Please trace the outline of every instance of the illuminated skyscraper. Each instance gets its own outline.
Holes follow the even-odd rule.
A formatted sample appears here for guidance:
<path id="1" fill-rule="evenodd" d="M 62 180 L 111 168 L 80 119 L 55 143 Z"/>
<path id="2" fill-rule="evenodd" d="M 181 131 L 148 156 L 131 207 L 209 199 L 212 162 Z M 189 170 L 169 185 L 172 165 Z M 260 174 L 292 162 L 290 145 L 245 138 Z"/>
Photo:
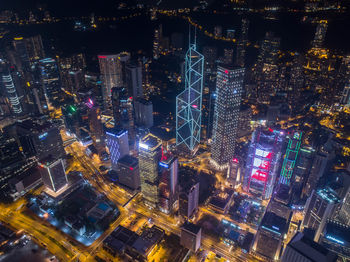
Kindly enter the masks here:
<path id="1" fill-rule="evenodd" d="M 281 184 L 290 185 L 294 170 L 299 151 L 301 143 L 301 141 L 302 133 L 296 132 L 295 131 L 289 139 L 287 148 L 283 163 L 279 181 Z"/>
<path id="2" fill-rule="evenodd" d="M 2 86 L 3 86 L 3 90 L 6 90 L 8 100 L 12 110 L 13 114 L 17 115 L 22 113 L 22 109 L 17 93 L 16 88 L 13 81 L 12 77 L 9 71 L 5 69 L 1 72 L 0 71 L 1 76 Z"/>
<path id="3" fill-rule="evenodd" d="M 259 127 L 253 134 L 252 140 L 249 148 L 244 179 L 244 190 L 266 199 L 270 198 L 276 180 L 278 169 L 278 164 L 281 158 L 281 148 L 284 137 L 283 133 L 279 131 L 270 129 L 265 131 L 262 127 Z"/>
<path id="4" fill-rule="evenodd" d="M 183 150 L 193 154 L 196 150 L 200 142 L 201 124 L 202 93 L 203 89 L 203 75 L 204 57 L 196 49 L 196 44 L 191 44 L 186 54 L 185 63 L 185 90 L 176 97 L 176 141 L 177 147 L 183 148 Z"/>
<path id="5" fill-rule="evenodd" d="M 159 162 L 161 158 L 162 153 L 161 148 L 162 141 L 157 137 L 149 133 L 139 141 L 139 166 L 141 185 L 141 192 L 146 203 L 148 205 L 154 208 L 158 206 L 159 200 Z"/>
<path id="6" fill-rule="evenodd" d="M 110 129 L 106 131 L 107 145 L 107 146 L 109 150 L 112 167 L 113 170 L 117 170 L 117 168 L 118 160 L 124 156 L 129 154 L 128 132 L 124 130 Z"/>
<path id="7" fill-rule="evenodd" d="M 119 54 L 113 55 L 98 55 L 100 70 L 102 77 L 103 84 L 102 93 L 104 104 L 105 109 L 108 109 L 111 105 L 111 89 L 114 87 L 119 87 L 124 86 L 125 82 L 125 69 L 126 63 L 130 58 L 130 54 L 125 52 Z"/>
<path id="8" fill-rule="evenodd" d="M 212 158 L 218 166 L 222 166 L 228 163 L 233 158 L 235 150 L 237 128 L 239 117 L 239 112 L 241 101 L 241 97 L 243 86 L 244 75 L 245 69 L 243 68 L 231 69 L 227 67 L 219 66 L 217 70 L 216 96 L 216 102 L 214 112 L 213 137 L 212 136 L 213 141 L 211 147 Z"/>
<path id="9" fill-rule="evenodd" d="M 167 214 L 175 210 L 175 205 L 178 198 L 178 159 L 170 155 L 164 154 L 159 164 L 160 167 L 159 172 L 160 179 L 159 184 L 159 207 L 161 211 Z"/>
<path id="10" fill-rule="evenodd" d="M 48 100 L 48 103 L 52 103 L 50 104 L 57 103 L 59 100 L 59 95 L 61 91 L 61 86 L 59 72 L 57 64 L 55 59 L 50 58 L 46 58 L 41 60 L 40 59 L 39 63 L 41 74 L 41 79 L 45 94 Z"/>
<path id="11" fill-rule="evenodd" d="M 308 199 L 305 206 L 304 211 L 304 219 L 302 223 L 302 228 L 309 228 L 315 230 L 315 234 L 314 241 L 318 242 L 322 232 L 323 232 L 325 226 L 328 219 L 331 218 L 337 204 L 339 204 L 340 200 L 337 194 L 331 188 L 328 187 L 316 190 L 313 190 L 311 195 Z"/>
<path id="12" fill-rule="evenodd" d="M 45 185 L 46 186 L 53 191 L 56 192 L 63 188 L 68 182 L 67 177 L 65 173 L 64 167 L 62 159 L 55 159 L 51 157 L 50 157 L 43 159 L 39 164 L 40 170 L 39 168 L 42 178 L 42 179 Z"/>

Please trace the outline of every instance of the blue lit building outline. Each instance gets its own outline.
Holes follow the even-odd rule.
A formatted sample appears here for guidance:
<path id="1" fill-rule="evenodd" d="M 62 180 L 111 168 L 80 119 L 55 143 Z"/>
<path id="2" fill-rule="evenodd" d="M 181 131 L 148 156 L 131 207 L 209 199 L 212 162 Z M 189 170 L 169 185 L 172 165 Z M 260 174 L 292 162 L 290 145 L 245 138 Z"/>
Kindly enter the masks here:
<path id="1" fill-rule="evenodd" d="M 185 149 L 188 149 L 192 154 L 195 150 L 200 142 L 201 124 L 202 90 L 203 92 L 203 78 L 204 56 L 196 50 L 196 43 L 190 44 L 189 49 L 186 54 L 185 61 L 185 90 L 180 93 L 176 98 L 176 145 L 179 146 L 185 145 Z"/>

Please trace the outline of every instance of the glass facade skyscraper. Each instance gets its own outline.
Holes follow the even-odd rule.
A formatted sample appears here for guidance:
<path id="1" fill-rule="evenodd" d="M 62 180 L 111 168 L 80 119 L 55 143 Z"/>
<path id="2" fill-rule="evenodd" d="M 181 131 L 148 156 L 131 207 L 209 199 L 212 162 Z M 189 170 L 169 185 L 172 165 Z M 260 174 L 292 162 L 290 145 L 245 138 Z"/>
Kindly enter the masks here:
<path id="1" fill-rule="evenodd" d="M 226 67 L 219 66 L 217 72 L 216 95 L 216 101 L 214 113 L 213 134 L 213 141 L 211 147 L 212 159 L 219 167 L 229 163 L 228 162 L 233 158 L 235 150 L 237 128 L 239 117 L 239 112 L 241 101 L 241 96 L 243 87 L 244 73 L 245 72 L 244 68 L 230 69 Z"/>
<path id="2" fill-rule="evenodd" d="M 176 97 L 176 142 L 177 146 L 182 148 L 184 151 L 188 151 L 192 154 L 195 152 L 200 142 L 201 124 L 202 93 L 203 89 L 203 76 L 204 56 L 196 50 L 196 44 L 190 44 L 189 50 L 187 51 L 185 61 L 185 90 Z"/>

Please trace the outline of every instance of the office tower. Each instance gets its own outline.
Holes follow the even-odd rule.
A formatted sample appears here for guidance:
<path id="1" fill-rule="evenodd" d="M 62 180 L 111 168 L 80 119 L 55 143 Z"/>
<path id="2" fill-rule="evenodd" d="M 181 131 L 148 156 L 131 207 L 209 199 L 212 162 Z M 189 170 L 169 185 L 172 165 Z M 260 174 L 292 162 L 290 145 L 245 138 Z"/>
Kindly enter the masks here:
<path id="1" fill-rule="evenodd" d="M 58 58 L 58 62 L 60 69 L 60 70 L 67 71 L 77 71 L 82 70 L 83 72 L 86 67 L 86 62 L 84 54 L 80 53 L 77 53 L 66 57 L 60 57 Z"/>
<path id="2" fill-rule="evenodd" d="M 288 144 L 285 156 L 284 157 L 282 168 L 279 180 L 279 183 L 284 184 L 289 186 L 293 177 L 293 174 L 296 162 L 300 148 L 301 142 L 302 133 L 300 132 L 293 132 L 288 139 Z"/>
<path id="3" fill-rule="evenodd" d="M 68 182 L 63 163 L 62 159 L 56 159 L 50 156 L 50 157 L 42 159 L 39 163 L 40 171 L 45 186 L 55 192 L 59 191 L 61 189 L 68 184 Z"/>
<path id="4" fill-rule="evenodd" d="M 237 48 L 236 57 L 236 61 L 235 61 L 237 66 L 244 67 L 245 65 L 245 60 L 246 48 L 248 41 L 248 36 L 249 20 L 245 18 L 243 18 L 242 21 L 241 29 L 241 33 L 240 37 L 237 42 Z"/>
<path id="5" fill-rule="evenodd" d="M 218 167 L 227 165 L 230 160 L 234 157 L 236 141 L 237 127 L 239 119 L 239 114 L 245 69 L 243 68 L 232 68 L 225 66 L 218 66 L 217 72 L 216 93 L 216 100 L 214 112 L 213 135 L 212 137 L 213 141 L 211 146 L 212 159 Z"/>
<path id="6" fill-rule="evenodd" d="M 179 211 L 180 215 L 184 217 L 185 219 L 189 219 L 194 213 L 197 209 L 198 208 L 199 192 L 199 182 L 191 181 L 189 181 L 187 185 L 185 187 L 181 188 L 181 190 L 179 194 Z"/>
<path id="7" fill-rule="evenodd" d="M 304 190 L 304 195 L 309 196 L 316 187 L 320 178 L 323 176 L 327 168 L 327 165 L 331 157 L 331 155 L 325 152 L 319 152 L 315 155 L 311 169 L 310 174 L 307 180 L 303 192 Z"/>
<path id="8" fill-rule="evenodd" d="M 339 204 L 340 200 L 337 194 L 331 188 L 328 187 L 316 190 L 313 190 L 310 196 L 307 200 L 304 210 L 304 219 L 302 223 L 302 228 L 309 228 L 315 230 L 315 234 L 314 241 L 318 242 L 322 232 L 323 232 L 325 226 L 328 219 L 332 216 L 333 212 L 338 204 Z"/>
<path id="9" fill-rule="evenodd" d="M 293 177 L 292 194 L 292 200 L 293 204 L 295 203 L 299 203 L 302 197 L 302 191 L 305 184 L 309 175 L 311 169 L 312 163 L 314 157 L 315 151 L 314 149 L 310 147 L 304 146 L 305 147 L 301 147 L 299 151 L 299 155 L 297 159 L 293 173 L 294 179 Z"/>
<path id="10" fill-rule="evenodd" d="M 124 52 L 119 54 L 113 55 L 100 55 L 98 56 L 101 75 L 102 80 L 103 84 L 102 93 L 104 104 L 105 109 L 108 109 L 111 105 L 111 89 L 114 87 L 121 87 L 125 85 L 125 67 L 127 62 L 130 58 L 130 53 Z"/>
<path id="11" fill-rule="evenodd" d="M 112 99 L 113 118 L 114 118 L 115 127 L 121 127 L 121 101 L 122 99 L 126 99 L 126 89 L 121 87 L 113 87 L 111 91 L 112 93 L 111 99 Z"/>
<path id="12" fill-rule="evenodd" d="M 157 207 L 159 202 L 159 162 L 161 158 L 161 140 L 157 137 L 149 133 L 139 141 L 139 163 L 141 186 L 141 192 L 145 201 L 147 205 L 153 208 Z"/>
<path id="13" fill-rule="evenodd" d="M 203 91 L 203 75 L 204 57 L 196 49 L 196 43 L 190 44 L 189 49 L 186 54 L 185 63 L 185 90 L 176 97 L 176 144 L 178 148 L 182 148 L 186 152 L 191 154 L 195 153 L 200 142 L 201 124 L 202 93 Z"/>
<path id="14" fill-rule="evenodd" d="M 162 25 L 160 24 L 159 26 L 155 28 L 154 34 L 153 49 L 153 58 L 155 59 L 159 59 L 161 51 L 161 47 L 162 33 Z"/>
<path id="15" fill-rule="evenodd" d="M 345 85 L 343 90 L 340 102 L 340 104 L 346 106 L 350 106 L 350 80 L 348 80 Z"/>
<path id="16" fill-rule="evenodd" d="M 193 252 L 198 252 L 196 251 L 200 248 L 201 242 L 201 227 L 186 221 L 184 225 L 182 226 L 181 231 L 180 244 Z"/>
<path id="17" fill-rule="evenodd" d="M 344 197 L 341 202 L 341 206 L 336 215 L 336 219 L 342 223 L 348 226 L 350 226 L 350 188 L 347 188 L 347 190 Z"/>
<path id="18" fill-rule="evenodd" d="M 91 135 L 95 143 L 101 143 L 103 140 L 103 126 L 101 122 L 101 111 L 99 107 L 94 105 L 93 101 L 90 98 L 89 100 L 91 103 L 91 108 L 88 109 L 89 128 L 91 133 Z"/>
<path id="19" fill-rule="evenodd" d="M 265 213 L 259 228 L 258 229 L 253 246 L 254 253 L 261 257 L 265 259 L 272 260 L 278 260 L 283 243 L 284 235 L 287 234 L 288 230 L 289 221 L 284 217 L 282 217 L 270 211 Z"/>
<path id="20" fill-rule="evenodd" d="M 109 150 L 112 167 L 113 170 L 117 170 L 118 160 L 124 156 L 129 154 L 129 146 L 128 135 L 128 131 L 124 130 L 114 129 L 108 129 L 106 132 L 107 146 Z"/>
<path id="21" fill-rule="evenodd" d="M 138 64 L 130 63 L 126 65 L 126 88 L 127 86 L 129 96 L 133 97 L 133 99 L 140 98 L 144 97 L 143 96 L 142 79 L 142 66 Z"/>
<path id="22" fill-rule="evenodd" d="M 321 262 L 337 262 L 337 257 L 335 254 L 306 236 L 302 232 L 297 232 L 287 245 L 285 249 L 281 258 L 281 262 L 310 262 L 314 261 Z"/>
<path id="23" fill-rule="evenodd" d="M 244 190 L 265 199 L 270 198 L 274 186 L 278 171 L 278 167 L 281 157 L 281 148 L 284 138 L 284 133 L 277 130 L 273 130 L 270 128 L 267 130 L 261 127 L 258 127 L 253 134 L 250 146 L 248 152 L 244 181 Z"/>
<path id="24" fill-rule="evenodd" d="M 276 64 L 278 56 L 278 52 L 280 45 L 280 38 L 276 37 L 273 32 L 267 32 L 262 42 L 259 50 L 258 61 L 259 62 L 265 64 L 263 63 L 270 64 Z"/>
<path id="25" fill-rule="evenodd" d="M 328 221 L 322 234 L 319 243 L 324 247 L 338 255 L 343 261 L 348 261 L 350 258 L 350 226 L 332 220 Z"/>
<path id="26" fill-rule="evenodd" d="M 178 199 L 178 162 L 177 158 L 172 156 L 168 154 L 163 154 L 163 155 L 159 164 L 159 209 L 163 212 L 167 214 L 171 213 L 175 208 L 176 202 Z"/>
<path id="27" fill-rule="evenodd" d="M 66 154 L 63 145 L 62 139 L 57 126 L 51 122 L 47 121 L 35 120 L 23 120 L 25 121 L 20 121 L 16 124 L 17 130 L 17 134 L 24 153 L 27 157 L 31 157 L 35 156 L 39 160 L 40 160 L 49 156 L 54 156 L 58 158 L 64 158 Z"/>
<path id="28" fill-rule="evenodd" d="M 15 37 L 13 41 L 13 46 L 17 55 L 19 56 L 22 65 L 22 69 L 24 68 L 29 69 L 29 67 L 32 63 L 45 57 L 45 54 L 42 42 L 42 39 L 40 35 L 35 36 L 26 38 L 20 37 Z"/>
<path id="29" fill-rule="evenodd" d="M 323 47 L 324 42 L 328 26 L 328 21 L 326 20 L 321 20 L 318 24 L 316 30 L 314 38 L 312 45 L 315 48 L 319 48 Z"/>
<path id="30" fill-rule="evenodd" d="M 144 99 L 136 99 L 134 102 L 136 124 L 144 127 L 149 128 L 153 126 L 153 105 L 151 101 L 148 101 Z"/>
<path id="31" fill-rule="evenodd" d="M 74 105 L 67 105 L 62 107 L 61 108 L 62 116 L 64 123 L 66 131 L 69 135 L 78 134 L 78 130 L 82 121 L 81 122 L 80 109 L 78 108 Z"/>
<path id="32" fill-rule="evenodd" d="M 51 105 L 57 106 L 59 102 L 60 97 L 59 96 L 61 92 L 61 86 L 58 68 L 55 60 L 51 58 L 44 58 L 46 59 L 39 60 L 39 69 L 40 67 L 42 85 L 45 93 L 46 98 L 48 99 L 48 103 L 53 104 Z"/>
<path id="33" fill-rule="evenodd" d="M 0 73 L 1 74 L 2 88 L 6 93 L 11 109 L 11 110 L 14 115 L 18 115 L 22 113 L 23 111 L 18 97 L 16 88 L 13 81 L 12 77 L 10 73 L 7 69 L 3 68 Z"/>
<path id="34" fill-rule="evenodd" d="M 119 183 L 124 185 L 134 190 L 138 189 L 140 186 L 140 179 L 139 168 L 138 159 L 134 157 L 129 155 L 125 155 L 125 156 L 119 159 L 117 166 L 117 170 Z"/>

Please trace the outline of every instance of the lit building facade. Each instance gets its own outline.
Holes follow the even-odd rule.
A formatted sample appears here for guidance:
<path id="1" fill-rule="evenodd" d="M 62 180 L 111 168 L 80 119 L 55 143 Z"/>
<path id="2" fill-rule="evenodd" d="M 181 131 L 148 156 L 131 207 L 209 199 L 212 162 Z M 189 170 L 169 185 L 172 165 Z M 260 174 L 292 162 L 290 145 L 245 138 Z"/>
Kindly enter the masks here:
<path id="1" fill-rule="evenodd" d="M 42 178 L 43 181 L 46 187 L 47 187 L 53 191 L 56 192 L 58 191 L 68 184 L 68 182 L 63 163 L 62 159 L 54 159 L 50 157 L 39 162 L 40 171 Z"/>
<path id="2" fill-rule="evenodd" d="M 190 44 L 189 50 L 187 51 L 185 61 L 185 90 L 176 97 L 176 145 L 191 154 L 194 154 L 200 142 L 201 126 L 201 113 L 202 103 L 203 81 L 203 75 L 204 57 L 196 49 L 196 44 Z"/>
<path id="3" fill-rule="evenodd" d="M 211 147 L 212 159 L 216 165 L 221 166 L 227 165 L 228 163 L 234 156 L 236 141 L 237 128 L 239 119 L 239 113 L 241 101 L 241 96 L 243 87 L 244 73 L 245 72 L 244 68 L 234 69 L 229 69 L 225 67 L 219 66 L 217 73 L 216 102 L 214 112 L 213 134 L 212 138 L 213 140 Z"/>
<path id="4" fill-rule="evenodd" d="M 132 96 L 133 98 L 134 99 L 143 97 L 142 76 L 142 66 L 139 64 L 130 64 L 126 65 L 126 84 L 128 91 L 129 96 Z"/>
<path id="5" fill-rule="evenodd" d="M 12 110 L 13 114 L 17 115 L 22 113 L 22 107 L 19 100 L 17 93 L 16 88 L 13 81 L 11 74 L 7 71 L 8 72 L 4 71 L 0 73 L 2 74 L 1 75 L 2 85 L 7 94 L 7 97 Z"/>
<path id="6" fill-rule="evenodd" d="M 289 138 L 286 153 L 284 157 L 284 159 L 280 176 L 279 181 L 281 184 L 290 185 L 298 155 L 300 149 L 302 134 L 301 132 L 294 132 Z"/>
<path id="7" fill-rule="evenodd" d="M 281 158 L 281 149 L 284 138 L 284 133 L 277 130 L 270 129 L 266 130 L 259 126 L 253 134 L 252 140 L 249 148 L 244 179 L 244 190 L 264 199 L 270 198 L 275 184 L 278 170 L 278 164 Z"/>
<path id="8" fill-rule="evenodd" d="M 58 102 L 61 91 L 61 86 L 59 72 L 57 64 L 55 59 L 50 58 L 46 58 L 39 61 L 39 65 L 41 74 L 41 79 L 46 98 L 47 98 L 48 102 L 52 104 Z"/>
<path id="9" fill-rule="evenodd" d="M 119 87 L 124 86 L 125 82 L 125 69 L 126 63 L 130 58 L 130 54 L 125 52 L 119 54 L 113 55 L 98 55 L 100 71 L 102 76 L 103 87 L 102 92 L 103 100 L 105 109 L 108 109 L 111 105 L 111 91 L 113 87 Z"/>
<path id="10" fill-rule="evenodd" d="M 119 159 L 129 154 L 129 152 L 128 131 L 124 130 L 111 129 L 107 131 L 106 132 L 107 146 L 109 150 L 112 167 L 113 170 L 117 170 L 118 162 Z"/>
<path id="11" fill-rule="evenodd" d="M 159 164 L 159 209 L 163 212 L 168 214 L 172 212 L 172 211 L 176 209 L 176 202 L 178 198 L 178 162 L 177 158 L 167 154 L 163 154 L 163 155 Z"/>
<path id="12" fill-rule="evenodd" d="M 337 194 L 333 190 L 328 187 L 322 189 L 314 190 L 311 195 L 308 199 L 305 206 L 304 211 L 304 219 L 302 223 L 302 228 L 309 228 L 315 230 L 315 234 L 314 241 L 318 242 L 321 235 L 325 227 L 327 220 L 332 217 L 333 212 L 338 204 L 339 204 L 340 200 Z"/>
<path id="13" fill-rule="evenodd" d="M 162 153 L 161 149 L 162 141 L 157 137 L 151 134 L 148 134 L 140 140 L 139 145 L 139 165 L 141 185 L 141 192 L 146 204 L 153 208 L 157 207 L 159 202 L 159 162 L 161 158 Z"/>
<path id="14" fill-rule="evenodd" d="M 315 48 L 319 48 L 323 47 L 323 45 L 325 38 L 328 26 L 328 21 L 326 20 L 321 20 L 317 26 L 314 39 L 313 42 L 313 47 Z"/>

